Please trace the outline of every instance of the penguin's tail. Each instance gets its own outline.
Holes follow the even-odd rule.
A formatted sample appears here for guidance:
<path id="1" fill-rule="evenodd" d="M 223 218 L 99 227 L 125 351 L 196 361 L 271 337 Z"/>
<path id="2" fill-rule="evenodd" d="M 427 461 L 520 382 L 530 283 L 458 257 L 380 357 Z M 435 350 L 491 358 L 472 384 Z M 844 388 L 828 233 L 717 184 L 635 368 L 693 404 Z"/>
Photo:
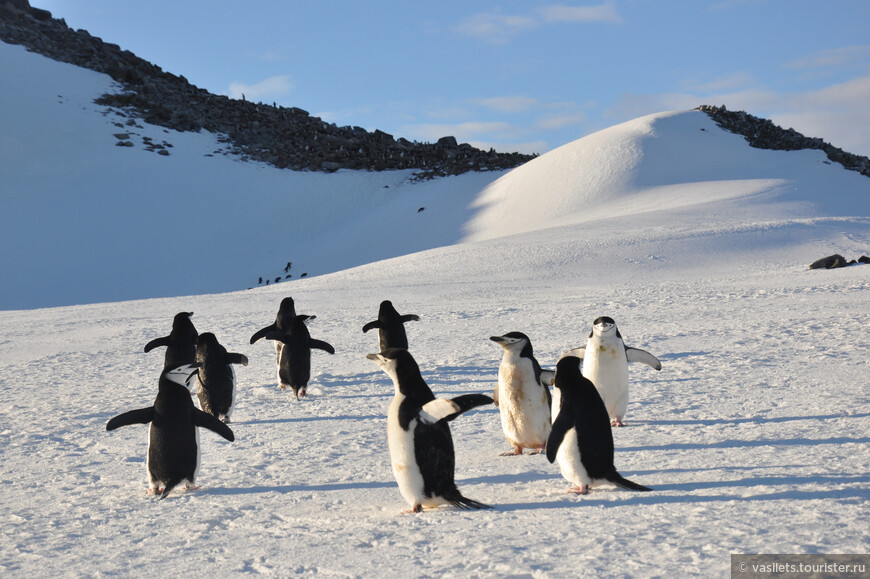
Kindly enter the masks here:
<path id="1" fill-rule="evenodd" d="M 619 473 L 614 471 L 614 473 L 605 479 L 610 482 L 628 490 L 647 492 L 653 490 L 650 488 L 636 483 L 622 477 Z"/>
<path id="2" fill-rule="evenodd" d="M 446 498 L 449 503 L 458 508 L 467 510 L 478 509 L 490 509 L 494 508 L 490 505 L 485 504 L 463 496 L 458 490 L 450 496 Z"/>
<path id="3" fill-rule="evenodd" d="M 179 479 L 170 480 L 165 486 L 163 491 L 160 496 L 160 501 L 167 497 L 171 490 L 179 484 L 184 478 L 177 478 Z"/>

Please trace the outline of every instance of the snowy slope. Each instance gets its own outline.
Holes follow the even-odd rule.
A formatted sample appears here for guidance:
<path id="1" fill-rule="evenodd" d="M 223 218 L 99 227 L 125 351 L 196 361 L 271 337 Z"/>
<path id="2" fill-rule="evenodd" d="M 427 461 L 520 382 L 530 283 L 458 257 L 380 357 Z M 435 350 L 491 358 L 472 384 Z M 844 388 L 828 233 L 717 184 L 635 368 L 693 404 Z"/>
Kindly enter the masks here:
<path id="1" fill-rule="evenodd" d="M 870 181 L 807 152 L 775 153 L 752 150 L 693 111 L 649 116 L 566 145 L 466 196 L 458 185 L 370 187 L 380 198 L 353 200 L 368 209 L 338 231 L 324 212 L 308 223 L 324 251 L 335 242 L 345 261 L 363 263 L 384 227 L 418 217 L 432 249 L 301 280 L 245 291 L 0 313 L 0 558 L 3 576 L 320 575 L 330 577 L 405 577 L 728 576 L 730 553 L 866 553 L 870 548 L 870 436 L 869 266 L 810 272 L 807 263 L 835 251 L 851 258 L 870 249 Z M 407 516 L 388 460 L 385 413 L 393 392 L 389 379 L 364 355 L 377 349 L 377 336 L 360 332 L 384 298 L 422 320 L 407 324 L 410 347 L 432 389 L 441 396 L 493 391 L 501 351 L 488 337 L 517 329 L 530 335 L 541 365 L 552 368 L 562 351 L 583 344 L 597 315 L 615 317 L 627 344 L 645 349 L 662 359 L 662 372 L 634 365 L 626 428 L 614 430 L 617 469 L 626 477 L 655 489 L 644 495 L 602 486 L 583 498 L 565 493 L 569 485 L 543 456 L 499 457 L 507 449 L 496 408 L 484 407 L 450 423 L 457 450 L 457 482 L 464 495 L 496 506 L 492 511 L 468 512 L 445 508 Z M 201 489 L 157 501 L 145 493 L 146 426 L 104 431 L 108 418 L 152 403 L 164 353 L 141 351 L 146 341 L 166 334 L 177 311 L 192 311 L 199 332 L 212 331 L 229 350 L 247 354 L 251 364 L 239 368 L 233 443 L 202 431 Z M 309 331 L 336 346 L 336 355 L 314 351 L 311 397 L 299 402 L 277 390 L 272 344 L 248 344 L 250 335 L 273 320 L 281 298 L 293 295 L 299 312 L 316 314 Z M 673 159 L 669 150 L 693 155 L 691 163 Z"/>

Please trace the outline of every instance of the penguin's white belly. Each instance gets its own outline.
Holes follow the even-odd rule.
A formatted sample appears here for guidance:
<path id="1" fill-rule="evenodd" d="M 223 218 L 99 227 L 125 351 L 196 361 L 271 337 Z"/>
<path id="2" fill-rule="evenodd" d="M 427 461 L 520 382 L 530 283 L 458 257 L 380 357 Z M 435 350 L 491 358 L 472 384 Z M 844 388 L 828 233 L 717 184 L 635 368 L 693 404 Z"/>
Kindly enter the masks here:
<path id="1" fill-rule="evenodd" d="M 573 427 L 567 431 L 557 451 L 556 460 L 559 465 L 562 476 L 570 482 L 578 486 L 585 485 L 592 485 L 592 481 L 581 461 L 581 457 L 579 449 L 578 438 L 576 428 Z"/>
<path id="2" fill-rule="evenodd" d="M 499 407 L 503 430 L 509 442 L 528 447 L 538 447 L 545 444 L 550 431 L 551 419 L 545 389 L 536 383 L 534 372 L 530 364 L 501 366 L 499 372 Z"/>
<path id="3" fill-rule="evenodd" d="M 407 502 L 412 505 L 421 504 L 425 502 L 423 478 L 416 460 L 414 445 L 414 432 L 418 423 L 417 419 L 412 420 L 407 431 L 402 429 L 399 423 L 398 414 L 400 400 L 397 396 L 391 404 L 388 413 L 388 443 L 392 467 L 400 492 Z"/>
<path id="4" fill-rule="evenodd" d="M 625 416 L 628 399 L 628 362 L 626 357 L 624 344 L 619 340 L 598 341 L 589 339 L 586 347 L 582 370 L 582 374 L 594 384 L 606 407 L 610 417 Z"/>

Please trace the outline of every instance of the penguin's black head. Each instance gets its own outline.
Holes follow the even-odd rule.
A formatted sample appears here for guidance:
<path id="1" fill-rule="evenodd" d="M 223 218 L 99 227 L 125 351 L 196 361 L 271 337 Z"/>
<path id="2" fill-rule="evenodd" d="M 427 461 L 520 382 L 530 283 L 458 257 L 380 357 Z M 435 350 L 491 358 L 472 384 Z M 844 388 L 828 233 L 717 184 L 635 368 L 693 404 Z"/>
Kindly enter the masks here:
<path id="1" fill-rule="evenodd" d="M 389 348 L 377 354 L 369 354 L 365 357 L 375 362 L 388 375 L 392 378 L 394 382 L 402 393 L 407 394 L 407 389 L 412 387 L 422 380 L 419 368 L 413 357 L 407 350 L 399 348 Z"/>
<path id="2" fill-rule="evenodd" d="M 193 312 L 180 312 L 174 316 L 172 328 L 172 334 L 176 336 L 185 336 L 196 342 L 197 332 L 190 318 L 193 314 Z"/>
<path id="3" fill-rule="evenodd" d="M 397 311 L 390 300 L 385 300 L 380 303 L 379 309 L 379 319 L 395 317 L 399 315 Z"/>
<path id="4" fill-rule="evenodd" d="M 520 351 L 522 357 L 533 357 L 533 351 L 530 339 L 526 335 L 521 332 L 512 331 L 502 336 L 493 336 L 489 338 L 503 347 L 506 351 Z"/>
<path id="5" fill-rule="evenodd" d="M 281 302 L 276 321 L 280 328 L 282 323 L 289 323 L 296 314 L 295 311 L 295 303 L 292 297 L 286 297 Z"/>
<path id="6" fill-rule="evenodd" d="M 220 348 L 220 345 L 216 337 L 213 333 L 208 332 L 201 334 L 197 337 L 196 350 L 197 362 L 203 362 L 207 352 Z"/>
<path id="7" fill-rule="evenodd" d="M 593 325 L 593 334 L 604 335 L 614 332 L 618 332 L 615 321 L 611 318 L 606 316 L 602 316 L 594 320 Z"/>
<path id="8" fill-rule="evenodd" d="M 580 380 L 583 379 L 580 368 L 581 359 L 577 357 L 568 355 L 561 358 L 557 364 L 555 379 L 555 386 L 560 389 L 571 388 Z"/>

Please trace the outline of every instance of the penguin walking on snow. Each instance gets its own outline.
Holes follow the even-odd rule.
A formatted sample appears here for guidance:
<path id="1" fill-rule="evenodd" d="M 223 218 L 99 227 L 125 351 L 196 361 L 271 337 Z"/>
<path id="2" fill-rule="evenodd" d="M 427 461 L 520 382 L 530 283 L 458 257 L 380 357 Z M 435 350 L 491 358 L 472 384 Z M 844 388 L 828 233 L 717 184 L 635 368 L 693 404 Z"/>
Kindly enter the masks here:
<path id="1" fill-rule="evenodd" d="M 229 423 L 234 401 L 236 380 L 235 373 L 231 365 L 236 364 L 247 366 L 248 360 L 245 355 L 237 353 L 229 353 L 218 341 L 214 334 L 208 332 L 200 335 L 197 340 L 196 361 L 199 365 L 197 376 L 197 393 L 201 409 L 225 423 Z"/>
<path id="2" fill-rule="evenodd" d="M 625 425 L 623 419 L 626 414 L 628 399 L 628 362 L 639 362 L 647 365 L 658 371 L 662 368 L 660 361 L 653 355 L 643 350 L 625 346 L 623 339 L 613 319 L 609 317 L 599 317 L 593 323 L 593 328 L 585 347 L 577 348 L 565 352 L 563 356 L 575 356 L 583 360 L 582 372 L 595 386 L 604 402 L 611 420 L 611 426 L 620 427 Z"/>
<path id="3" fill-rule="evenodd" d="M 275 322 L 259 330 L 252 335 L 250 339 L 250 344 L 253 344 L 260 339 L 265 337 L 269 332 L 281 332 L 288 333 L 293 318 L 297 315 L 295 309 L 295 303 L 292 297 L 286 297 L 281 301 Z M 283 343 L 279 341 L 275 341 L 276 357 L 276 364 L 280 363 L 281 351 L 283 347 Z M 309 315 L 307 319 L 312 320 L 317 317 L 314 315 Z"/>
<path id="4" fill-rule="evenodd" d="M 191 364 L 195 362 L 196 356 L 196 345 L 198 334 L 190 318 L 194 312 L 180 312 L 174 317 L 171 331 L 169 335 L 149 341 L 143 349 L 146 353 L 157 347 L 166 346 L 164 369 L 184 363 Z"/>
<path id="5" fill-rule="evenodd" d="M 419 316 L 412 314 L 400 315 L 389 300 L 385 300 L 381 302 L 379 309 L 378 319 L 365 324 L 361 330 L 365 333 L 376 328 L 379 330 L 379 343 L 380 351 L 384 351 L 390 348 L 397 348 L 408 349 L 408 342 L 404 324 L 409 321 L 420 321 Z"/>
<path id="6" fill-rule="evenodd" d="M 188 388 L 188 383 L 197 370 L 196 364 L 181 364 L 164 369 L 160 377 L 157 396 L 152 406 L 126 412 L 111 419 L 105 427 L 108 432 L 123 426 L 150 423 L 146 466 L 149 476 L 149 494 L 159 494 L 162 500 L 180 483 L 184 483 L 184 490 L 194 489 L 200 463 L 199 436 L 197 426 L 214 431 L 229 441 L 234 441 L 234 435 L 230 428 L 213 416 L 194 407 Z"/>
<path id="7" fill-rule="evenodd" d="M 498 383 L 493 396 L 496 405 L 499 409 L 503 431 L 513 450 L 502 454 L 502 456 L 522 455 L 524 447 L 533 449 L 532 454 L 538 454 L 544 450 L 551 427 L 551 395 L 549 387 L 553 380 L 554 372 L 543 370 L 534 356 L 531 341 L 526 335 L 520 332 L 511 332 L 502 336 L 494 336 L 489 339 L 500 345 L 504 351 L 498 374 Z"/>
<path id="8" fill-rule="evenodd" d="M 580 358 L 567 355 L 558 362 L 555 377 L 555 385 L 561 394 L 561 405 L 547 442 L 546 455 L 550 463 L 557 461 L 564 478 L 575 485 L 570 492 L 587 494 L 590 488 L 607 481 L 626 489 L 637 491 L 650 491 L 651 489 L 623 478 L 616 470 L 614 464 L 614 446 L 612 432 L 606 408 L 593 384 L 580 373 Z"/>
<path id="9" fill-rule="evenodd" d="M 395 395 L 388 409 L 388 443 L 393 471 L 403 498 L 412 506 L 409 512 L 421 512 L 424 506 L 428 507 L 449 504 L 465 509 L 485 509 L 491 507 L 463 496 L 456 486 L 454 479 L 455 459 L 453 442 L 448 422 L 469 409 L 494 402 L 490 397 L 479 394 L 462 395 L 452 399 L 437 399 L 423 379 L 416 361 L 406 349 L 391 348 L 376 354 L 369 354 L 367 358 L 377 363 L 392 380 L 395 388 Z"/>
<path id="10" fill-rule="evenodd" d="M 331 354 L 335 353 L 333 346 L 326 342 L 312 338 L 304 322 L 310 317 L 306 315 L 297 315 L 292 319 L 288 333 L 280 332 L 271 332 L 264 335 L 267 339 L 279 341 L 283 343 L 279 361 L 279 388 L 284 389 L 291 387 L 297 399 L 307 394 L 307 384 L 310 379 L 311 359 L 311 349 L 323 350 Z"/>

